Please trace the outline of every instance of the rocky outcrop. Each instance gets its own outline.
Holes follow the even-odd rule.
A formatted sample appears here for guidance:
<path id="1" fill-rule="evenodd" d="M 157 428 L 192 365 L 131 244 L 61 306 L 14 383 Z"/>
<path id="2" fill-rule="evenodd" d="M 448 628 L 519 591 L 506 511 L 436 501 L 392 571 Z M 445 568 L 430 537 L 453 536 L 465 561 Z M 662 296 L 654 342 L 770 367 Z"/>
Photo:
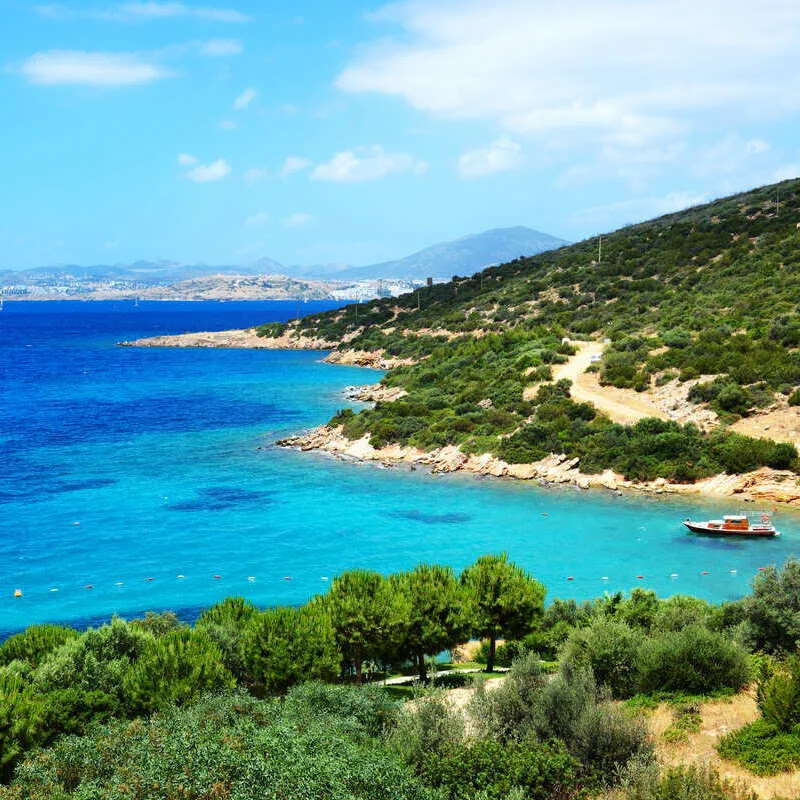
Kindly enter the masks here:
<path id="1" fill-rule="evenodd" d="M 118 343 L 123 346 L 150 347 L 217 348 L 246 349 L 285 349 L 328 350 L 336 347 L 338 343 L 319 338 L 297 335 L 291 330 L 278 337 L 258 336 L 255 329 L 235 329 L 223 331 L 202 332 L 151 337 Z"/>
<path id="2" fill-rule="evenodd" d="M 366 351 L 350 349 L 332 351 L 324 360 L 328 363 L 356 366 L 368 367 L 376 369 L 387 370 L 398 366 L 409 365 L 416 362 L 412 359 L 395 358 L 386 355 L 381 351 Z"/>
<path id="3" fill-rule="evenodd" d="M 628 481 L 610 470 L 597 474 L 583 474 L 579 468 L 579 460 L 562 454 L 551 454 L 539 461 L 527 464 L 510 464 L 490 454 L 468 455 L 452 445 L 428 451 L 396 444 L 378 448 L 372 446 L 367 435 L 357 440 L 348 439 L 340 426 L 320 426 L 308 432 L 279 441 L 278 445 L 308 451 L 323 451 L 345 459 L 381 462 L 384 466 L 421 465 L 433 473 L 469 472 L 479 476 L 531 480 L 547 485 L 557 484 L 574 486 L 581 489 L 602 488 L 613 491 L 630 490 L 656 494 L 699 494 L 720 497 L 734 497 L 746 502 L 781 503 L 800 505 L 800 488 L 797 475 L 791 472 L 765 468 L 739 475 L 719 475 L 689 484 L 673 484 L 662 478 L 647 482 Z"/>
<path id="4" fill-rule="evenodd" d="M 408 394 L 406 390 L 401 387 L 387 387 L 380 384 L 373 385 L 351 386 L 346 388 L 345 393 L 345 398 L 357 400 L 364 402 L 393 402 Z"/>

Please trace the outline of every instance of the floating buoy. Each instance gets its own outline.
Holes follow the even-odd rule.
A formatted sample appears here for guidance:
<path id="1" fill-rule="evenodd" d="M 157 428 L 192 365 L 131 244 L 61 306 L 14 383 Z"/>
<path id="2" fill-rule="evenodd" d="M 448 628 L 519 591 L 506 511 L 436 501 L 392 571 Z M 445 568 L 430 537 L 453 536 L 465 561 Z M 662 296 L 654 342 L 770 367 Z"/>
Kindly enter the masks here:
<path id="1" fill-rule="evenodd" d="M 115 586 L 122 586 L 124 585 L 122 581 L 119 581 L 115 583 Z"/>
<path id="2" fill-rule="evenodd" d="M 216 580 L 217 580 L 221 579 L 221 575 L 216 574 L 212 577 Z"/>
<path id="3" fill-rule="evenodd" d="M 182 574 L 178 574 L 177 577 L 177 579 L 184 579 L 185 576 Z"/>
<path id="4" fill-rule="evenodd" d="M 601 580 L 605 581 L 609 580 L 608 576 L 602 576 Z"/>
<path id="5" fill-rule="evenodd" d="M 283 580 L 288 581 L 292 580 L 291 576 L 285 576 L 283 579 Z"/>
<path id="6" fill-rule="evenodd" d="M 93 587 L 93 585 L 92 584 L 88 584 L 83 588 L 88 589 L 92 589 Z"/>
<path id="7" fill-rule="evenodd" d="M 764 567 L 760 567 L 759 566 L 758 571 L 765 571 L 765 568 Z"/>
<path id="8" fill-rule="evenodd" d="M 643 579 L 644 576 L 642 575 L 637 575 L 636 578 L 639 579 Z"/>
<path id="9" fill-rule="evenodd" d="M 573 581 L 574 579 L 574 577 L 572 576 L 568 576 L 567 579 L 567 581 Z"/>
<path id="10" fill-rule="evenodd" d="M 14 592 L 14 597 L 22 597 L 22 590 L 20 589 L 15 589 Z"/>
<path id="11" fill-rule="evenodd" d="M 737 574 L 738 570 L 736 569 L 731 569 L 730 572 L 732 574 Z"/>
<path id="12" fill-rule="evenodd" d="M 677 578 L 678 578 L 678 573 L 673 573 L 669 576 L 674 579 Z"/>
<path id="13" fill-rule="evenodd" d="M 544 517 L 546 517 L 549 515 L 546 513 L 542 513 L 543 518 Z"/>
<path id="14" fill-rule="evenodd" d="M 76 521 L 72 523 L 75 526 L 79 526 L 81 523 L 78 521 Z"/>
<path id="15" fill-rule="evenodd" d="M 49 589 L 50 592 L 57 592 L 59 591 L 58 588 L 54 587 Z"/>
<path id="16" fill-rule="evenodd" d="M 326 576 L 322 576 L 321 579 L 323 581 L 328 581 L 328 577 Z"/>
<path id="17" fill-rule="evenodd" d="M 152 577 L 148 577 L 147 576 L 146 581 L 151 582 L 154 580 Z"/>
<path id="18" fill-rule="evenodd" d="M 255 577 L 253 576 L 248 576 L 247 580 L 250 582 L 254 582 L 255 581 Z"/>
<path id="19" fill-rule="evenodd" d="M 707 575 L 710 573 L 707 571 L 703 571 L 702 570 L 701 575 Z"/>

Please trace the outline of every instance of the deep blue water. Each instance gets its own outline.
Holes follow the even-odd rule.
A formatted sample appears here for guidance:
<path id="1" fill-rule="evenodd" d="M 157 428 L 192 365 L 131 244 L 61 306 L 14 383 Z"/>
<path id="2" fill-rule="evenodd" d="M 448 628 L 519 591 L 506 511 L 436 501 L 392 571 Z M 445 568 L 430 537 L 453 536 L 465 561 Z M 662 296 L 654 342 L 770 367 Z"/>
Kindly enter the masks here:
<path id="1" fill-rule="evenodd" d="M 323 364 L 317 352 L 119 348 L 115 342 L 144 335 L 237 327 L 295 316 L 296 303 L 75 303 L 7 303 L 0 317 L 0 636 L 41 620 L 81 623 L 169 607 L 187 615 L 229 594 L 243 594 L 259 604 L 297 603 L 326 588 L 328 578 L 349 567 L 362 566 L 389 572 L 425 560 L 449 563 L 459 569 L 484 552 L 505 550 L 547 584 L 551 596 L 589 597 L 642 584 L 663 593 L 687 592 L 718 601 L 742 595 L 759 566 L 780 562 L 800 549 L 800 519 L 786 512 L 777 517 L 784 536 L 770 541 L 709 540 L 684 533 L 680 519 L 740 510 L 737 505 L 691 499 L 619 497 L 600 491 L 582 492 L 464 476 L 431 476 L 422 471 L 386 470 L 273 447 L 279 436 L 324 422 L 342 405 L 344 386 L 377 381 L 380 372 Z M 306 313 L 324 306 L 308 303 Z"/>

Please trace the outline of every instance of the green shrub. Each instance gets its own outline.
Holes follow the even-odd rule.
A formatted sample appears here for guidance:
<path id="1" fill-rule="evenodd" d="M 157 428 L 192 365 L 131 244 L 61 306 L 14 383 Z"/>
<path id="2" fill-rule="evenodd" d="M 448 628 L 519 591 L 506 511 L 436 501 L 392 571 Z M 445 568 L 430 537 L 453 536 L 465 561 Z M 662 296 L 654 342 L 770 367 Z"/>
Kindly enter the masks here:
<path id="1" fill-rule="evenodd" d="M 149 642 L 136 663 L 132 665 L 123 678 L 122 689 L 126 704 L 135 713 L 146 713 L 166 707 L 170 704 L 185 704 L 193 701 L 205 692 L 232 689 L 235 684 L 234 678 L 224 665 L 221 652 L 203 630 L 178 629 L 172 633 Z"/>
<path id="2" fill-rule="evenodd" d="M 115 617 L 111 623 L 88 631 L 77 638 L 70 639 L 51 653 L 40 665 L 33 674 L 33 683 L 38 691 L 48 691 L 73 688 L 85 691 L 100 691 L 119 698 L 123 679 L 130 666 L 154 640 L 152 636 L 132 627 L 122 619 Z"/>
<path id="3" fill-rule="evenodd" d="M 242 645 L 243 660 L 245 671 L 258 688 L 267 693 L 280 692 L 297 683 L 308 680 L 331 679 L 338 673 L 340 658 L 330 617 L 320 604 L 316 603 L 298 609 L 283 607 L 271 608 L 259 613 L 250 620 Z"/>
<path id="4" fill-rule="evenodd" d="M 474 727 L 484 736 L 498 739 L 502 741 L 527 738 L 531 732 L 537 710 L 540 692 L 545 684 L 539 658 L 536 654 L 531 653 L 515 660 L 501 685 L 487 690 L 485 685 L 479 684 L 470 704 L 469 708 Z"/>
<path id="5" fill-rule="evenodd" d="M 724 736 L 720 739 L 717 750 L 722 757 L 740 764 L 757 775 L 770 775 L 795 769 L 800 765 L 800 730 L 795 729 L 790 732 L 783 732 L 765 720 L 758 720 Z"/>
<path id="6" fill-rule="evenodd" d="M 653 758 L 646 756 L 631 761 L 624 771 L 622 779 L 622 797 L 626 800 L 758 800 L 758 796 L 744 784 L 736 784 L 730 781 L 721 779 L 718 772 L 708 765 L 700 764 L 681 766 L 670 766 L 661 771 Z"/>
<path id="7" fill-rule="evenodd" d="M 800 639 L 800 561 L 790 557 L 780 571 L 772 565 L 758 574 L 753 581 L 753 592 L 744 599 L 744 610 L 753 649 L 758 649 L 770 653 L 793 653 Z"/>
<path id="8" fill-rule="evenodd" d="M 421 776 L 427 784 L 444 791 L 444 797 L 454 800 L 472 800 L 479 796 L 488 800 L 506 800 L 512 792 L 519 791 L 519 796 L 532 800 L 551 800 L 558 793 L 567 793 L 577 782 L 576 763 L 560 744 L 541 744 L 536 741 L 504 744 L 488 739 L 481 739 L 468 746 L 464 744 L 450 748 L 437 756 L 431 755 L 423 763 Z"/>
<path id="9" fill-rule="evenodd" d="M 800 723 L 800 658 L 793 656 L 780 668 L 762 670 L 757 689 L 757 700 L 764 720 L 782 732 L 788 732 Z"/>
<path id="10" fill-rule="evenodd" d="M 39 743 L 42 737 L 41 705 L 30 688 L 19 677 L 0 674 L 0 781 L 5 782 L 10 778 L 17 764 L 26 750 Z"/>
<path id="11" fill-rule="evenodd" d="M 590 668 L 598 685 L 608 687 L 613 697 L 629 697 L 636 692 L 636 656 L 642 634 L 625 623 L 607 619 L 598 619 L 587 627 L 574 630 L 570 635 L 564 648 L 562 662 L 575 669 Z"/>
<path id="12" fill-rule="evenodd" d="M 584 769 L 598 785 L 612 784 L 617 781 L 623 769 L 630 760 L 652 752 L 652 746 L 645 724 L 622 707 L 609 705 L 597 705 L 586 709 L 578 720 L 570 747 L 571 753 L 584 765 Z"/>
<path id="13" fill-rule="evenodd" d="M 707 626 L 711 619 L 713 608 L 710 604 L 701 599 L 685 595 L 674 595 L 660 602 L 654 617 L 652 627 L 653 631 L 662 633 L 679 631 L 686 627 L 694 625 Z"/>
<path id="14" fill-rule="evenodd" d="M 451 701 L 443 690 L 433 690 L 418 700 L 413 707 L 408 706 L 402 710 L 388 741 L 389 749 L 418 771 L 422 771 L 429 761 L 460 749 L 464 745 L 466 738 L 463 715 L 453 706 Z"/>
<path id="15" fill-rule="evenodd" d="M 66 642 L 78 637 L 78 633 L 74 628 L 45 624 L 28 627 L 24 632 L 13 635 L 4 641 L 0 647 L 0 666 L 6 665 L 15 660 L 25 661 L 35 668 L 54 650 Z"/>
<path id="16" fill-rule="evenodd" d="M 242 694 L 207 697 L 194 706 L 169 708 L 145 720 L 113 722 L 83 737 L 66 737 L 47 750 L 31 755 L 19 766 L 13 784 L 1 795 L 10 800 L 61 800 L 105 797 L 141 800 L 199 800 L 203 798 L 325 798 L 329 800 L 434 800 L 431 794 L 401 761 L 390 754 L 352 718 L 315 714 L 313 707 L 307 707 L 302 724 L 296 724 L 298 708 L 288 718 L 279 700 L 260 701 Z"/>
<path id="17" fill-rule="evenodd" d="M 746 653 L 742 647 L 722 634 L 694 625 L 675 632 L 652 636 L 640 643 L 636 656 L 637 681 L 641 691 L 683 691 L 700 694 L 724 688 L 741 689 L 749 680 L 749 666 Z"/>

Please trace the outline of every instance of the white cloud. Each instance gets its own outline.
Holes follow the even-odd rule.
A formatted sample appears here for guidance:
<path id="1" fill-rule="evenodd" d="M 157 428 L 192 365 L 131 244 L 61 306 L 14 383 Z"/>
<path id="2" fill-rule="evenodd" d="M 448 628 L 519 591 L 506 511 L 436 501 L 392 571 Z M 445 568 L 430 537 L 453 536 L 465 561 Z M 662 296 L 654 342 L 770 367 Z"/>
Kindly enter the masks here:
<path id="1" fill-rule="evenodd" d="M 243 110 L 247 108 L 257 96 L 256 90 L 252 88 L 247 88 L 239 95 L 236 98 L 233 105 L 234 109 L 239 110 Z"/>
<path id="2" fill-rule="evenodd" d="M 230 174 L 231 170 L 230 166 L 225 159 L 219 159 L 206 165 L 199 164 L 191 169 L 186 173 L 186 177 L 190 180 L 196 182 L 210 182 L 219 180 L 224 178 Z"/>
<path id="3" fill-rule="evenodd" d="M 261 228 L 268 224 L 270 220 L 270 216 L 267 212 L 259 211 L 247 217 L 244 222 L 245 227 L 252 228 Z"/>
<path id="4" fill-rule="evenodd" d="M 266 178 L 270 172 L 265 168 L 252 168 L 245 171 L 244 176 L 245 183 L 251 184 L 256 183 Z"/>
<path id="5" fill-rule="evenodd" d="M 766 152 L 770 149 L 770 144 L 763 140 L 757 139 L 753 139 L 746 142 L 746 152 L 751 155 L 757 155 Z"/>
<path id="6" fill-rule="evenodd" d="M 243 47 L 240 41 L 236 39 L 213 39 L 199 44 L 199 50 L 201 54 L 212 57 L 223 57 L 242 54 Z"/>
<path id="7" fill-rule="evenodd" d="M 183 153 L 178 154 L 178 164 L 182 166 L 191 166 L 197 163 L 197 158 L 191 154 Z"/>
<path id="8" fill-rule="evenodd" d="M 42 85 L 80 85 L 104 87 L 117 87 L 148 83 L 163 78 L 170 77 L 173 73 L 157 64 L 134 54 L 123 53 L 52 50 L 34 54 L 24 61 L 18 71 L 32 83 Z"/>
<path id="9" fill-rule="evenodd" d="M 310 167 L 312 163 L 309 159 L 302 157 L 290 155 L 285 160 L 280 170 L 281 177 L 286 177 L 293 173 Z"/>
<path id="10" fill-rule="evenodd" d="M 590 225 L 598 229 L 606 229 L 610 226 L 629 224 L 682 210 L 708 201 L 709 197 L 707 193 L 696 193 L 688 191 L 675 191 L 662 196 L 648 196 L 589 208 L 575 214 L 574 218 L 584 226 Z"/>
<path id="11" fill-rule="evenodd" d="M 57 3 L 36 6 L 36 13 L 53 20 L 84 19 L 118 22 L 137 20 L 153 20 L 189 17 L 214 22 L 242 23 L 251 20 L 250 16 L 235 10 L 209 7 L 192 7 L 180 2 L 132 2 L 100 9 L 90 8 L 81 8 L 63 3 Z"/>
<path id="12" fill-rule="evenodd" d="M 502 137 L 493 141 L 490 146 L 469 151 L 461 155 L 458 161 L 459 172 L 462 178 L 471 178 L 482 177 L 496 173 L 509 171 L 517 169 L 522 164 L 521 145 L 507 137 Z"/>
<path id="13" fill-rule="evenodd" d="M 732 3 L 728 0 L 577 0 L 561 4 L 537 0 L 412 0 L 389 5 L 376 14 L 380 22 L 397 25 L 398 35 L 393 41 L 383 38 L 360 50 L 336 80 L 337 87 L 349 92 L 372 92 L 401 98 L 413 108 L 445 118 L 486 120 L 510 135 L 534 137 L 557 149 L 578 142 L 592 148 L 610 143 L 635 149 L 681 135 L 701 122 L 785 116 L 800 107 L 800 97 L 795 88 L 796 71 L 788 68 L 800 50 L 800 4 L 792 0 L 774 0 L 767 13 L 755 3 Z"/>
<path id="14" fill-rule="evenodd" d="M 311 174 L 312 179 L 339 182 L 354 182 L 376 180 L 393 173 L 401 173 L 415 170 L 417 164 L 411 155 L 404 153 L 386 153 L 381 146 L 376 146 L 337 153 L 331 160 L 316 167 Z"/>
<path id="15" fill-rule="evenodd" d="M 772 181 L 779 182 L 786 180 L 793 179 L 800 177 L 800 162 L 783 165 L 773 172 Z"/>
<path id="16" fill-rule="evenodd" d="M 221 22 L 231 22 L 236 23 L 248 21 L 251 17 L 235 10 L 206 7 L 190 7 L 180 2 L 140 2 L 123 4 L 119 8 L 119 12 L 126 15 L 143 18 L 155 18 L 159 19 L 192 16 L 203 20 Z"/>
<path id="17" fill-rule="evenodd" d="M 307 213 L 297 212 L 284 219 L 284 225 L 289 228 L 295 228 L 305 226 L 313 219 L 312 215 Z"/>

